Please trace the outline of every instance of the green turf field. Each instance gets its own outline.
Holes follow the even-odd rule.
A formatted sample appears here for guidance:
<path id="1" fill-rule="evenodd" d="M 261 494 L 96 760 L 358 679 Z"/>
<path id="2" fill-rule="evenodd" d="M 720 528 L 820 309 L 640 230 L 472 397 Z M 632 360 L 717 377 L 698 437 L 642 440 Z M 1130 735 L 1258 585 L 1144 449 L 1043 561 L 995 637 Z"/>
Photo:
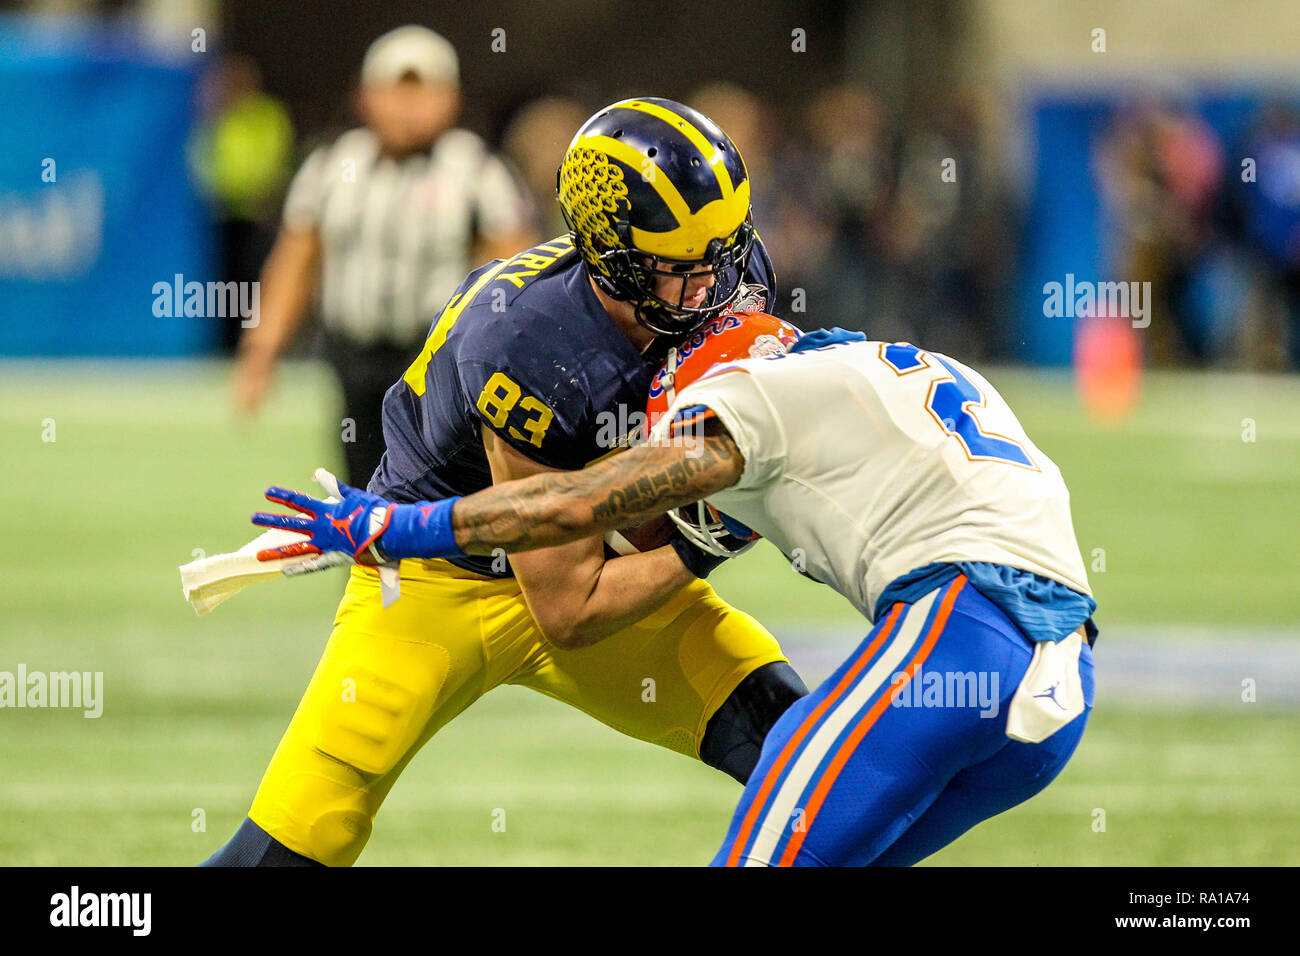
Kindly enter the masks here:
<path id="1" fill-rule="evenodd" d="M 0 434 L 8 467 L 0 495 L 7 541 L 0 558 L 0 669 L 103 671 L 104 716 L 57 710 L 0 710 L 0 864 L 191 864 L 210 854 L 236 826 L 324 643 L 343 573 L 259 585 L 202 619 L 182 600 L 176 568 L 195 554 L 233 549 L 255 533 L 245 520 L 269 482 L 308 487 L 313 467 L 334 461 L 329 436 L 332 393 L 313 367 L 291 368 L 261 421 L 239 427 L 227 416 L 226 370 L 218 365 L 5 364 L 0 379 Z M 1121 429 L 1103 429 L 1081 417 L 1065 378 L 997 370 L 990 375 L 1071 484 L 1078 534 L 1099 600 L 1102 627 L 1181 624 L 1222 627 L 1227 640 L 1256 628 L 1274 633 L 1300 628 L 1300 421 L 1300 380 L 1241 376 L 1155 376 L 1139 413 Z M 712 770 L 616 734 L 550 700 L 510 687 L 489 694 L 426 747 L 400 781 L 381 814 L 361 864 L 692 864 L 708 860 L 721 838 L 739 788 Z M 1202 710 L 1154 710 L 1103 698 L 1080 750 L 1061 778 L 1041 796 L 968 834 L 932 861 L 956 864 L 1298 864 L 1300 735 L 1295 712 L 1262 702 Z M 719 590 L 784 635 L 842 629 L 845 654 L 863 629 L 843 600 L 795 575 L 770 548 L 718 573 Z M 505 833 L 492 828 L 496 810 L 505 810 Z M 1245 419 L 1253 420 L 1254 441 L 1242 441 Z M 1096 810 L 1105 810 L 1105 832 L 1095 831 Z"/>

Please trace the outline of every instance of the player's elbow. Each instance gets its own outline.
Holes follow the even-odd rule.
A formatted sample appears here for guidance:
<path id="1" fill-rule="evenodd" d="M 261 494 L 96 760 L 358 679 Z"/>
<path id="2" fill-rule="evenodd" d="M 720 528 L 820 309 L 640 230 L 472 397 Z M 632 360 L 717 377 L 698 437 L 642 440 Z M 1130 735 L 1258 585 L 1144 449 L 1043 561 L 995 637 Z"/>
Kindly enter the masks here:
<path id="1" fill-rule="evenodd" d="M 555 609 L 540 615 L 534 614 L 534 620 L 543 638 L 551 645 L 562 650 L 572 650 L 588 646 L 597 642 L 604 636 L 598 627 L 579 612 L 566 609 Z"/>
<path id="2" fill-rule="evenodd" d="M 554 590 L 540 591 L 530 587 L 525 583 L 522 590 L 536 630 L 547 643 L 559 649 L 571 649 L 577 640 L 573 617 L 575 609 L 563 593 Z"/>
<path id="3" fill-rule="evenodd" d="M 546 642 L 558 649 L 565 650 L 572 650 L 586 645 L 581 636 L 581 631 L 570 622 L 559 619 L 544 621 L 537 621 L 538 628 Z"/>
<path id="4" fill-rule="evenodd" d="M 583 646 L 577 639 L 576 634 L 569 628 L 542 629 L 542 634 L 547 643 L 558 650 L 573 650 Z"/>

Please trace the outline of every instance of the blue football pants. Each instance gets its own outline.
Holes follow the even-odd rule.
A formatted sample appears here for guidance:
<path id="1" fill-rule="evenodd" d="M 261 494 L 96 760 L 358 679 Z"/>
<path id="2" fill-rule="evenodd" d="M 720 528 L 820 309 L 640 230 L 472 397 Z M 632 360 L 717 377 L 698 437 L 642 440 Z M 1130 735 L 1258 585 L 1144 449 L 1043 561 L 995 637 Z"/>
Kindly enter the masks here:
<path id="1" fill-rule="evenodd" d="M 947 845 L 971 827 L 1032 797 L 1058 776 L 1078 744 L 1094 702 L 1092 649 L 1085 642 L 1079 660 L 1085 711 L 1040 743 L 1029 744 L 1006 737 L 1007 709 L 1031 661 L 1034 645 L 1004 613 L 959 577 L 912 603 L 893 605 L 849 658 L 813 693 L 795 703 L 772 728 L 713 865 L 911 865 Z"/>

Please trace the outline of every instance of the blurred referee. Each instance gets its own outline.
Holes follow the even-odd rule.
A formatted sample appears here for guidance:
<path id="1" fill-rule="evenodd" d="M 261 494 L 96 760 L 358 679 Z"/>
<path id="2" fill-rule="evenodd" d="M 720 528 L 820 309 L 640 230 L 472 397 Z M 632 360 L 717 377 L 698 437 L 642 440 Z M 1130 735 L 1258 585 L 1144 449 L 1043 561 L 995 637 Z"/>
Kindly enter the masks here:
<path id="1" fill-rule="evenodd" d="M 458 62 L 454 48 L 439 34 L 419 26 L 402 26 L 372 43 L 363 61 L 358 106 L 365 125 L 310 153 L 289 187 L 278 237 L 262 271 L 259 320 L 240 340 L 234 403 L 243 414 L 255 412 L 269 386 L 277 363 L 291 343 L 317 294 L 323 323 L 326 356 L 343 386 L 344 414 L 340 429 L 349 483 L 364 488 L 384 451 L 381 423 L 382 398 L 420 349 L 431 321 L 464 276 L 481 262 L 514 254 L 536 243 L 533 205 L 507 165 L 475 134 L 452 126 L 460 109 Z"/>

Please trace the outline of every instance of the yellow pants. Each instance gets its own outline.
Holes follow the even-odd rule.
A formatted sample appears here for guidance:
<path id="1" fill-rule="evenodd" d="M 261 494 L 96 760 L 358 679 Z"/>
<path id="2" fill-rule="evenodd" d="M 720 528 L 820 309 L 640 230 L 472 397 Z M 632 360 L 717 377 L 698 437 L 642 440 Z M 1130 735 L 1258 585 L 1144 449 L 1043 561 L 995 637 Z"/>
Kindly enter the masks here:
<path id="1" fill-rule="evenodd" d="M 703 581 L 692 582 L 652 615 L 589 648 L 567 651 L 550 646 L 538 631 L 514 579 L 489 579 L 441 561 L 402 561 L 402 597 L 387 610 L 382 608 L 378 578 L 374 571 L 355 567 L 336 615 L 333 632 L 309 686 L 263 778 L 248 815 L 287 848 L 329 865 L 351 865 L 363 849 L 382 801 L 409 760 L 434 733 L 486 692 L 503 683 L 527 686 L 576 707 L 626 734 L 697 758 L 707 722 L 744 677 L 763 664 L 786 660 L 774 638 L 750 616 L 729 606 Z"/>

